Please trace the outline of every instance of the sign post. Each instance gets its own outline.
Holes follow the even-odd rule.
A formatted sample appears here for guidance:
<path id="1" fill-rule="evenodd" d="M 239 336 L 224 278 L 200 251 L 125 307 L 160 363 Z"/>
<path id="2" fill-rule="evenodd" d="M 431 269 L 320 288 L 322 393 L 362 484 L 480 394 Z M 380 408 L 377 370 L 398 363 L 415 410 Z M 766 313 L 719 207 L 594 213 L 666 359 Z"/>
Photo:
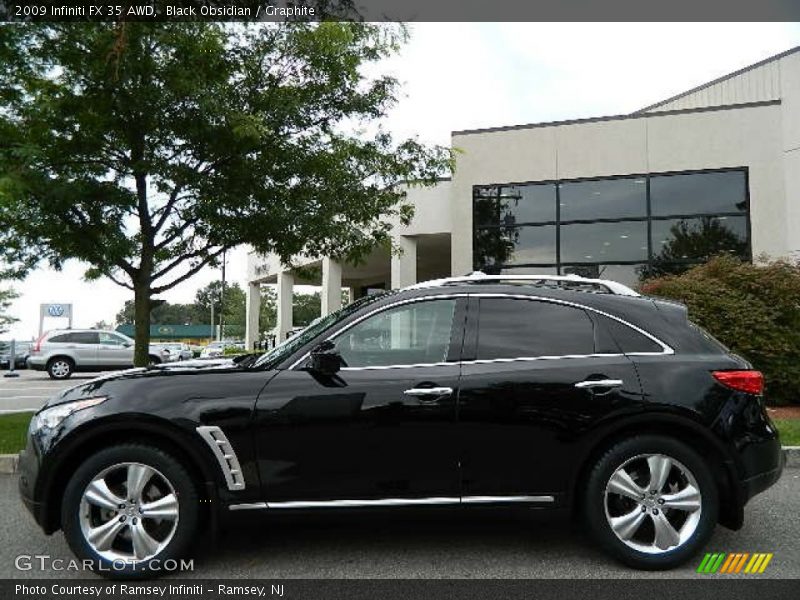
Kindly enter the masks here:
<path id="1" fill-rule="evenodd" d="M 19 373 L 15 371 L 16 345 L 15 339 L 12 339 L 10 343 L 9 356 L 9 371 L 3 376 L 9 378 L 19 377 Z"/>
<path id="2" fill-rule="evenodd" d="M 43 322 L 45 317 L 66 318 L 68 319 L 68 328 L 72 329 L 73 315 L 72 304 L 67 304 L 55 303 L 51 304 L 47 303 L 44 303 L 40 305 L 39 338 L 42 336 L 43 330 Z"/>

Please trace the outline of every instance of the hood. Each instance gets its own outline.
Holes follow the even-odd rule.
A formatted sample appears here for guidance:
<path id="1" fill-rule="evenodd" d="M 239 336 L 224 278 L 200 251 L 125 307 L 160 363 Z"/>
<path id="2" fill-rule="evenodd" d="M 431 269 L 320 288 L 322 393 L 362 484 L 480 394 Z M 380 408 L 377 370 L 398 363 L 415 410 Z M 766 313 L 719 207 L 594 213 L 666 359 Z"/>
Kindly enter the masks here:
<path id="1" fill-rule="evenodd" d="M 43 408 L 57 405 L 83 398 L 107 395 L 113 395 L 113 391 L 121 384 L 125 384 L 138 380 L 143 381 L 153 377 L 164 377 L 176 375 L 190 375 L 196 373 L 206 373 L 210 371 L 234 371 L 244 368 L 230 359 L 219 358 L 211 360 L 190 360 L 129 369 L 105 374 L 66 389 L 49 399 Z"/>

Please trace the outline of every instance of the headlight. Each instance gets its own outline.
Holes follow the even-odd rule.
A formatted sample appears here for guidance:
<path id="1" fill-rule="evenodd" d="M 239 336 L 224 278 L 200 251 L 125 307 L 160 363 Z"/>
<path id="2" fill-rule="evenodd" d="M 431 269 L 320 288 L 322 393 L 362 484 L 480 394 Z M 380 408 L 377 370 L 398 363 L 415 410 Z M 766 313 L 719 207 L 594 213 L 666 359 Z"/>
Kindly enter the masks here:
<path id="1" fill-rule="evenodd" d="M 45 428 L 53 430 L 66 418 L 76 412 L 100 404 L 106 400 L 107 396 L 100 396 L 69 402 L 46 409 L 37 414 L 31 421 L 31 432 Z"/>

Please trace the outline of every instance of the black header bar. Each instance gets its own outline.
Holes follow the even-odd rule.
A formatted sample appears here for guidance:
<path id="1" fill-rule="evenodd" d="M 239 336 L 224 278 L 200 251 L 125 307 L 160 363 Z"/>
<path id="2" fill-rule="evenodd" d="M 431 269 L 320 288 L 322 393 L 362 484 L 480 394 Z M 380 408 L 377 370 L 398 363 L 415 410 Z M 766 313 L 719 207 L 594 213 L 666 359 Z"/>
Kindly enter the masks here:
<path id="1" fill-rule="evenodd" d="M 0 0 L 0 21 L 58 22 L 63 21 L 223 21 L 256 22 L 338 20 L 429 22 L 553 22 L 587 21 L 598 22 L 682 21 L 687 22 L 800 21 L 800 0 L 454 0 L 162 0 L 144 1 L 86 0 L 28 0 L 16 1 Z"/>

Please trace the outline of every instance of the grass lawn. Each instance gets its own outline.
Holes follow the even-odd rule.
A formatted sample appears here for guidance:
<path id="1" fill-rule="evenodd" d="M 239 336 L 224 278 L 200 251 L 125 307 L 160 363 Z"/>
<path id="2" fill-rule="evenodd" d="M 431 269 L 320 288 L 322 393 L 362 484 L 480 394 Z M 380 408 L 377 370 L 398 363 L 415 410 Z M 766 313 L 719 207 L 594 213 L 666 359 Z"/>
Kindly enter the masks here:
<path id="1" fill-rule="evenodd" d="M 33 415 L 32 411 L 31 412 L 17 413 L 0 415 L 0 454 L 16 454 L 25 447 L 27 430 L 30 421 Z"/>
<path id="2" fill-rule="evenodd" d="M 800 446 L 800 419 L 775 419 L 774 422 L 780 433 L 781 442 L 783 446 Z"/>
<path id="3" fill-rule="evenodd" d="M 16 413 L 14 414 L 0 415 L 0 454 L 10 454 L 17 453 L 24 448 L 26 441 L 26 434 L 32 413 Z M 800 446 L 800 419 L 775 419 L 774 422 L 780 432 L 781 441 L 784 446 Z"/>

